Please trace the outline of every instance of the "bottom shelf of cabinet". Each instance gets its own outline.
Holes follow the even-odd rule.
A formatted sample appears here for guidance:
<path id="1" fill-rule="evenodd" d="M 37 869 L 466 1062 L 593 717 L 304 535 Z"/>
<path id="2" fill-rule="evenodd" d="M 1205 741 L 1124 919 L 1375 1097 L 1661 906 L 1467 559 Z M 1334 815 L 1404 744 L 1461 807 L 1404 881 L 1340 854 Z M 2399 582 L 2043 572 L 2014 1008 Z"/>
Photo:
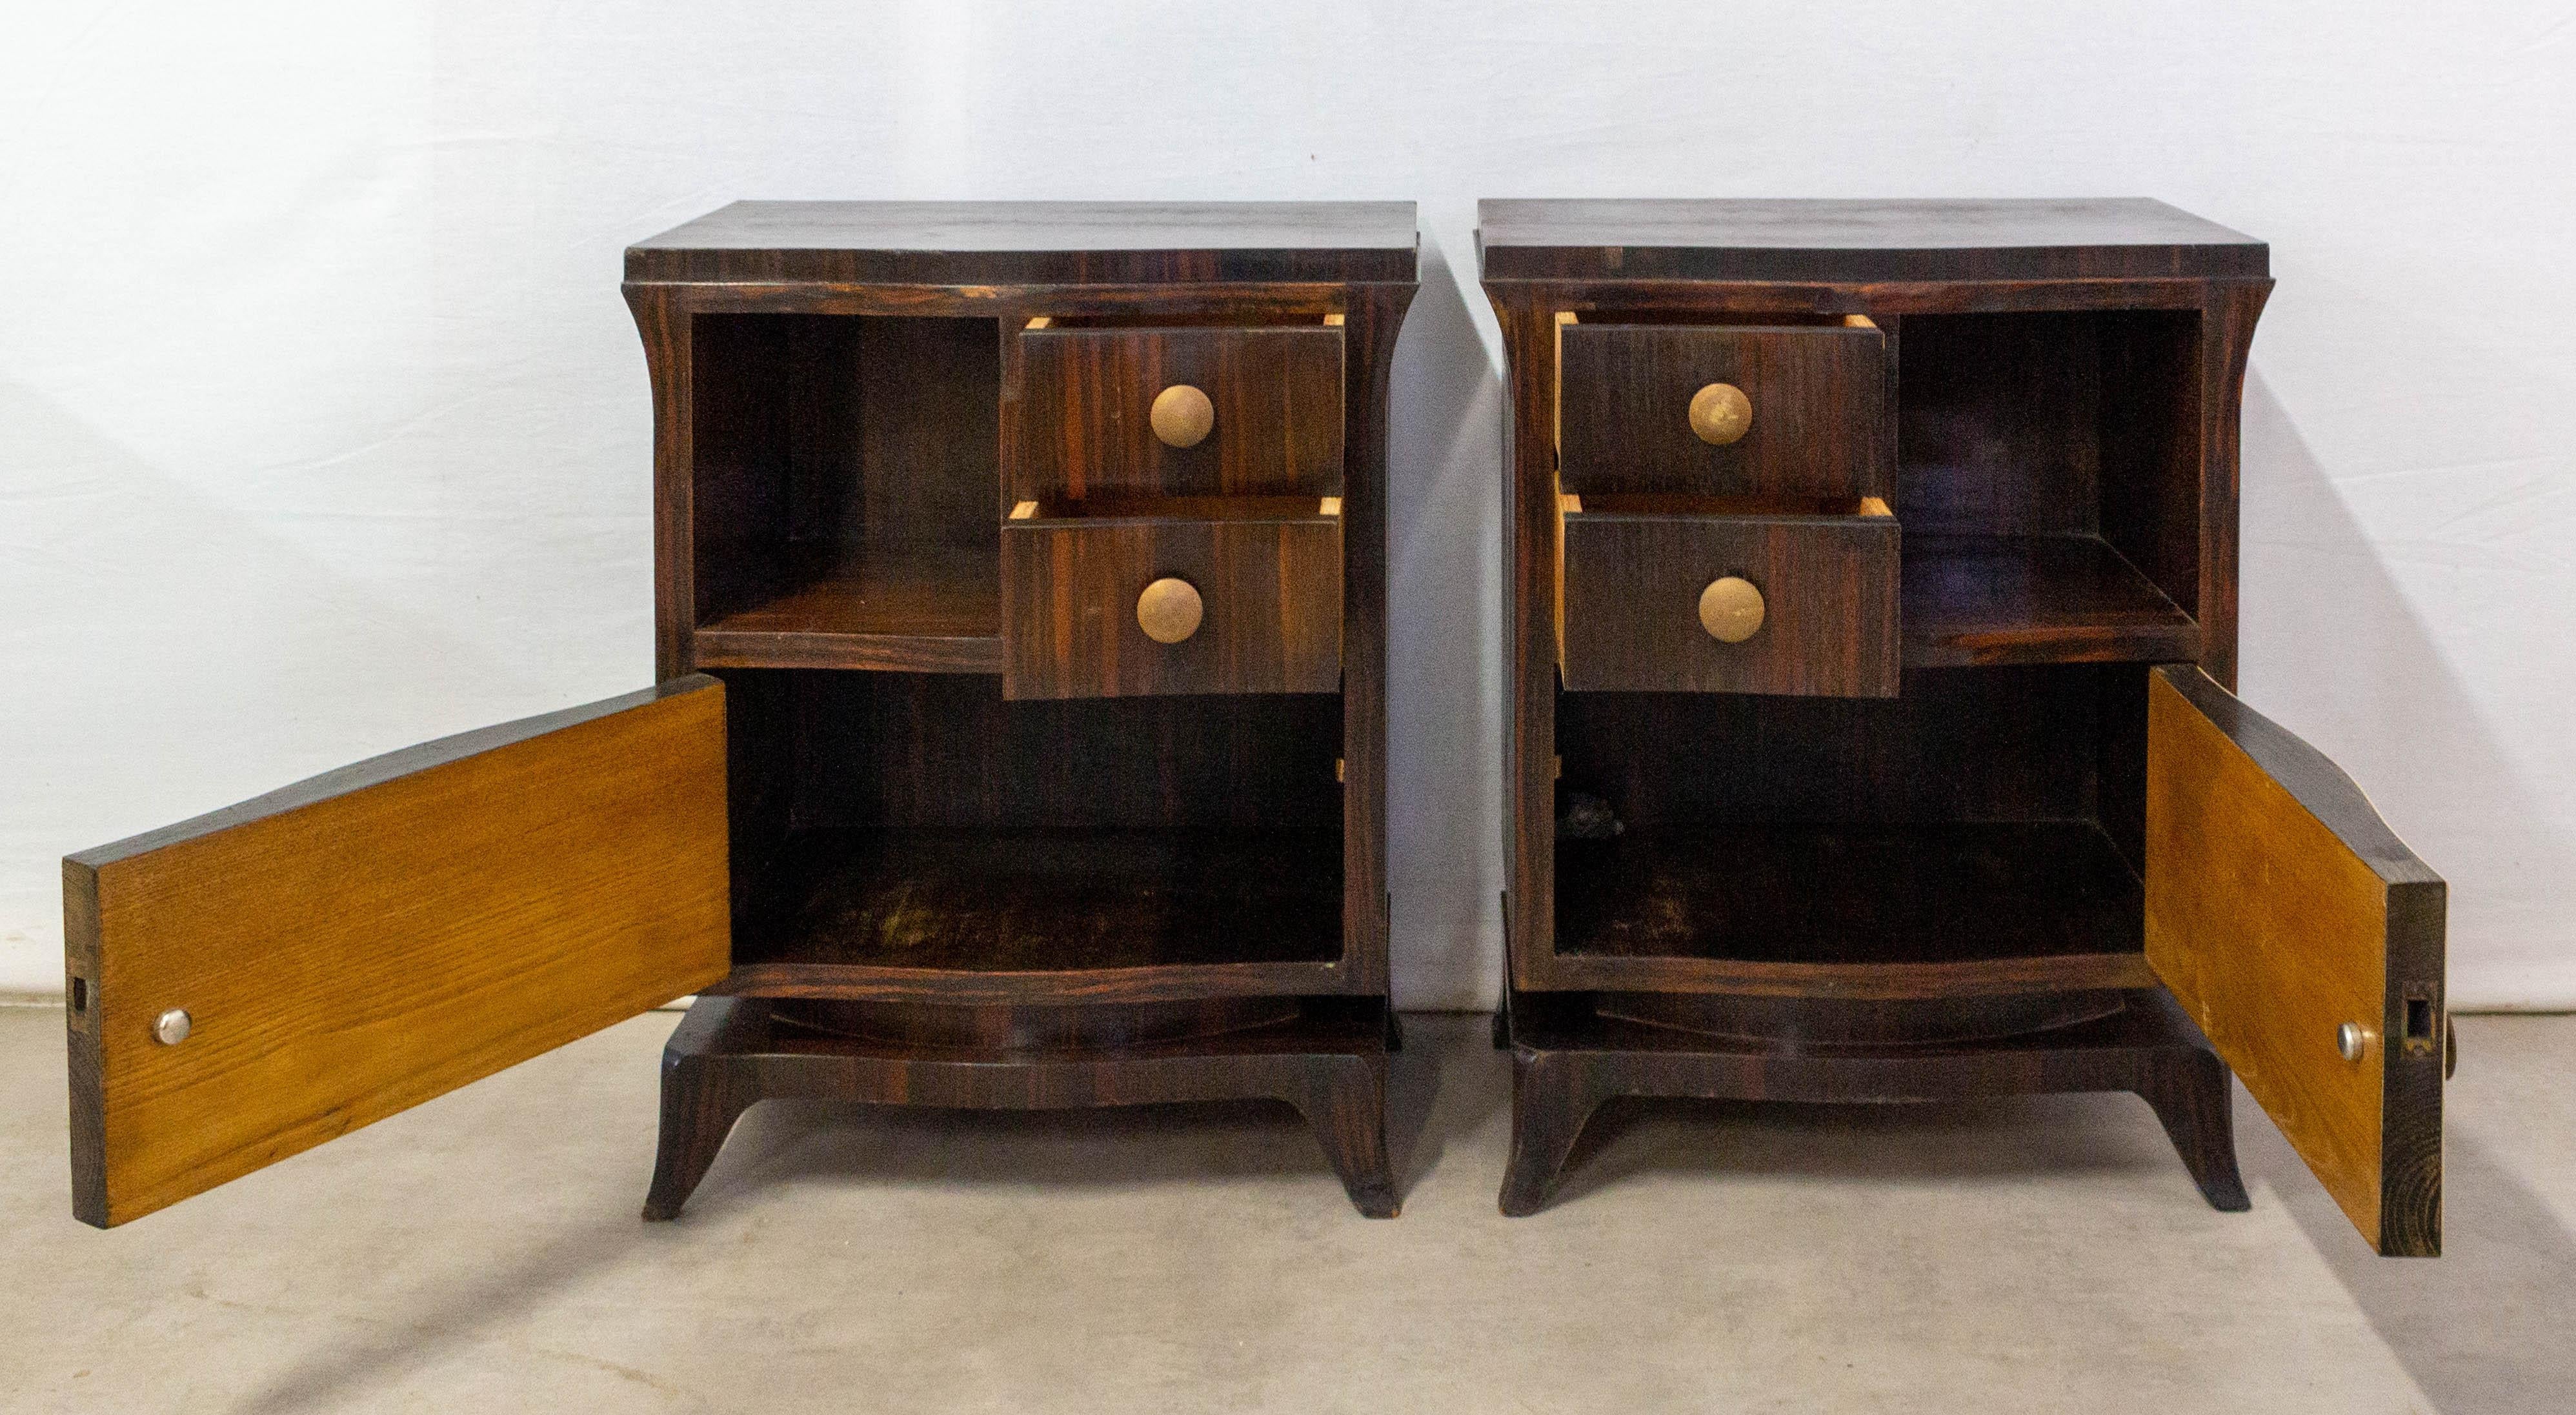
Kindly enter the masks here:
<path id="1" fill-rule="evenodd" d="M 794 832 L 761 875 L 735 941 L 736 976 L 725 992 L 868 997 L 906 989 L 974 995 L 1095 993 L 1104 999 L 1259 991 L 1339 991 L 1330 973 L 1342 957 L 1342 839 L 1338 830 L 1152 831 L 811 829 Z"/>
<path id="2" fill-rule="evenodd" d="M 1945 976 L 1959 986 L 2137 986 L 2148 980 L 2143 963 L 2143 904 L 2139 881 L 2097 823 L 2077 820 L 1884 826 L 1864 825 L 1647 826 L 1608 841 L 1560 841 L 1556 851 L 1556 952 L 1564 957 L 1672 962 L 1685 971 L 1740 966 L 1748 983 L 1785 978 L 1784 968 L 1912 970 L 1929 981 Z"/>

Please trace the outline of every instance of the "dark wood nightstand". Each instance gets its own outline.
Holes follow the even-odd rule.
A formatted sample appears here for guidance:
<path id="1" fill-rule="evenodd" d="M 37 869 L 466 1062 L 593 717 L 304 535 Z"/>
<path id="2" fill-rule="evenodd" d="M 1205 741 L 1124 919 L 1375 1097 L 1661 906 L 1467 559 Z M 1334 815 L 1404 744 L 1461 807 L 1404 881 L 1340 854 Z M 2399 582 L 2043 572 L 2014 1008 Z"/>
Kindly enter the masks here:
<path id="1" fill-rule="evenodd" d="M 1384 831 L 1387 365 L 1417 274 L 1410 204 L 743 203 L 629 248 L 625 281 L 654 388 L 657 687 L 625 698 L 423 746 L 66 861 L 75 1212 L 117 1224 L 686 993 L 701 994 L 665 1053 L 661 1152 L 645 1214 L 676 1215 L 746 1106 L 791 1094 L 937 1106 L 1060 1107 L 1267 1096 L 1303 1109 L 1361 1211 L 1390 1217 L 1398 1204 L 1384 1139 L 1388 898 Z"/>
<path id="2" fill-rule="evenodd" d="M 1615 1094 L 1886 1102 L 2020 1092 L 2131 1090 L 2151 1103 L 2210 1203 L 2243 1208 L 2229 1119 L 2231 1065 L 2367 1237 L 2388 1254 L 2439 1249 L 2444 884 L 2398 841 L 2334 764 L 2235 700 L 2238 423 L 2248 344 L 2271 283 L 2263 244 L 2152 201 L 1488 201 L 1480 207 L 1481 272 L 1509 351 L 1506 800 L 1508 1003 L 1496 1035 L 1515 1057 L 1515 1148 L 1501 1203 L 1510 1214 L 1541 1208 L 1586 1117 Z"/>

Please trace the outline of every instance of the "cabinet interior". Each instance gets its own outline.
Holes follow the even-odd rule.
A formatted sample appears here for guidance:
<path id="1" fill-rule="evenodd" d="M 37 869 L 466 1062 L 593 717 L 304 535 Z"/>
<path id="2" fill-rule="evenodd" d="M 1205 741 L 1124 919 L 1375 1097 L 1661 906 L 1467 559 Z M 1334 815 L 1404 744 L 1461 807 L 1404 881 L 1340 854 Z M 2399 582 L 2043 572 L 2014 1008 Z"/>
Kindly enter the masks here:
<path id="1" fill-rule="evenodd" d="M 1555 848 L 1555 941 L 1559 954 L 1796 963 L 1929 963 L 2133 953 L 2143 948 L 2142 864 L 2146 665 L 2198 657 L 2201 507 L 2200 317 L 2197 311 L 2117 310 L 1918 315 L 1883 321 L 1897 337 L 1897 489 L 1905 666 L 1897 698 L 1559 691 L 1556 714 L 1560 811 L 1580 792 L 1593 839 L 1564 829 Z"/>
<path id="2" fill-rule="evenodd" d="M 1555 848 L 1556 946 L 1558 953 L 1808 963 L 1930 963 L 2134 952 L 2143 948 L 2142 866 L 2145 666 L 2136 663 L 1907 670 L 1898 697 L 1877 699 L 1673 693 L 1560 693 L 1557 710 L 1561 800 L 1575 792 L 1601 801 L 1618 832 L 1605 838 L 1559 838 Z"/>
<path id="3" fill-rule="evenodd" d="M 2076 659 L 2190 659 L 2198 657 L 2201 505 L 2200 317 L 2197 311 L 2116 310 L 1912 315 L 1898 322 L 1898 514 L 1904 533 L 1903 610 L 1907 662 L 1927 666 Z"/>
<path id="4" fill-rule="evenodd" d="M 877 968 L 1004 972 L 1340 960 L 1343 934 L 1342 701 L 1338 694 L 1216 695 L 1005 701 L 1001 683 L 1001 526 L 1034 515 L 1176 515 L 1170 501 L 1004 507 L 999 459 L 1001 324 L 993 318 L 698 314 L 692 330 L 692 564 L 699 665 L 727 682 L 735 963 L 798 962 Z M 1310 497 L 1181 509 L 1237 517 L 1320 513 Z"/>
<path id="5" fill-rule="evenodd" d="M 758 667 L 789 658 L 791 636 L 868 636 L 874 639 L 990 640 L 999 653 L 999 327 L 997 319 L 813 315 L 701 314 L 693 318 L 691 379 L 694 612 L 699 630 L 725 634 L 731 662 Z"/>

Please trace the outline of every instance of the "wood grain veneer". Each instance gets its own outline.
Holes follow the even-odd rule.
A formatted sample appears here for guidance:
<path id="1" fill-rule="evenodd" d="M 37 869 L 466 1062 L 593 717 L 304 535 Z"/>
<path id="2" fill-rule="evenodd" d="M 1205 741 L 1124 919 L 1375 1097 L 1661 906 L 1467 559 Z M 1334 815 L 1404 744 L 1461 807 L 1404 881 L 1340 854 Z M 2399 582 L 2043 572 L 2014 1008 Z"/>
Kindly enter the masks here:
<path id="1" fill-rule="evenodd" d="M 2238 702 L 2196 668 L 2167 665 L 2149 677 L 2145 894 L 2147 959 L 2359 1229 L 2385 1254 L 2432 1255 L 2440 1249 L 2440 1148 L 2445 884 L 2394 836 L 2355 785 L 2332 762 Z M 2336 1029 L 2347 1022 L 2367 1029 L 2365 1054 L 2348 1062 L 2336 1052 Z"/>
<path id="2" fill-rule="evenodd" d="M 414 747 L 65 861 L 67 957 L 85 1003 L 70 1016 L 75 1214 L 102 1227 L 125 1222 L 720 980 L 729 968 L 723 687 L 692 676 L 634 695 Z M 194 1027 L 177 1046 L 154 1040 L 155 1016 L 185 1008 Z"/>
<path id="3" fill-rule="evenodd" d="M 1567 493 L 1680 492 L 1736 496 L 1885 497 L 1894 495 L 1894 450 L 1886 434 L 1890 378 L 1882 333 L 1874 327 L 1831 325 L 1800 327 L 1641 325 L 1588 321 L 1560 326 L 1559 432 L 1561 481 Z M 1714 382 L 1736 386 L 1751 400 L 1750 427 L 1734 442 L 1714 446 L 1695 436 L 1688 415 L 1695 391 Z"/>
<path id="4" fill-rule="evenodd" d="M 1342 477 L 1342 332 L 1319 326 L 1300 328 L 1164 329 L 1141 330 L 1053 328 L 1015 333 L 1017 355 L 1004 393 L 1007 499 L 1093 496 L 1104 493 L 1183 495 L 1339 495 Z M 1205 393 L 1213 412 L 1213 431 L 1185 448 L 1168 445 L 1151 429 L 1150 412 L 1158 395 L 1181 384 Z"/>

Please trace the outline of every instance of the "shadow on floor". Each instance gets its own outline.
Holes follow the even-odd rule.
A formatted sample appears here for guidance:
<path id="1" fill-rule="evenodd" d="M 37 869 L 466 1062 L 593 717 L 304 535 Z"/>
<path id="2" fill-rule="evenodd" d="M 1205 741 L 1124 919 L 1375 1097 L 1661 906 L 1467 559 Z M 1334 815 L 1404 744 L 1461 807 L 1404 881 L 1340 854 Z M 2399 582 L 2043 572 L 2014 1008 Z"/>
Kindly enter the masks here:
<path id="1" fill-rule="evenodd" d="M 2274 1129 L 2239 1089 L 2240 1164 L 2250 1184 L 2266 1181 L 2382 1339 L 2441 1415 L 2511 1415 L 2576 1408 L 2576 1242 L 2551 1209 L 2471 1136 L 2454 1126 L 2444 1149 L 2444 1255 L 2433 1260 L 2379 1258 Z"/>
<path id="2" fill-rule="evenodd" d="M 402 1376 L 431 1367 L 459 1350 L 526 1323 L 597 1270 L 623 1260 L 638 1243 L 639 1220 L 603 1217 L 580 1231 L 526 1253 L 520 1262 L 483 1269 L 471 1285 L 443 1294 L 433 1316 L 404 1322 L 371 1322 L 318 1346 L 311 1355 L 231 1408 L 246 1415 L 349 1410 L 362 1391 L 381 1391 L 403 1383 Z M 582 1354 L 522 1344 L 535 1355 L 607 1371 L 626 1380 L 676 1394 L 649 1373 Z M 342 1321 L 362 1320 L 343 1312 Z"/>

